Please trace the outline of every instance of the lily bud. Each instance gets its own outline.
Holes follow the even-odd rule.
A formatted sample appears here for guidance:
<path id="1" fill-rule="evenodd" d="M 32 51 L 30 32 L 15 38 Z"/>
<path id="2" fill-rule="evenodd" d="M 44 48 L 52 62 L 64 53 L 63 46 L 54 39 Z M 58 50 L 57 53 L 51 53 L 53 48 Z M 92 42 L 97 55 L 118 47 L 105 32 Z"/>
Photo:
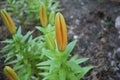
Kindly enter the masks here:
<path id="1" fill-rule="evenodd" d="M 48 21 L 47 20 L 47 16 L 46 9 L 45 5 L 42 5 L 40 8 L 40 19 L 41 25 L 45 27 L 46 26 Z"/>
<path id="2" fill-rule="evenodd" d="M 5 66 L 4 71 L 5 75 L 11 80 L 18 80 L 18 77 L 16 73 L 11 67 L 7 66 Z"/>
<path id="3" fill-rule="evenodd" d="M 1 15 L 5 24 L 12 35 L 16 33 L 16 27 L 12 19 L 8 13 L 4 10 L 1 10 Z"/>
<path id="4" fill-rule="evenodd" d="M 47 34 L 46 36 L 45 34 L 45 39 L 48 45 L 47 45 L 49 49 L 54 50 L 56 46 L 55 45 L 55 41 L 53 40 L 55 40 L 53 36 L 50 35 L 52 34 Z"/>
<path id="5" fill-rule="evenodd" d="M 64 51 L 66 49 L 67 41 L 67 32 L 66 25 L 63 15 L 61 13 L 57 13 L 55 19 L 55 26 L 56 38 L 57 44 L 59 51 Z"/>
<path id="6" fill-rule="evenodd" d="M 54 21 L 55 13 L 54 11 L 51 11 L 49 17 L 49 23 L 52 25 L 54 25 Z"/>

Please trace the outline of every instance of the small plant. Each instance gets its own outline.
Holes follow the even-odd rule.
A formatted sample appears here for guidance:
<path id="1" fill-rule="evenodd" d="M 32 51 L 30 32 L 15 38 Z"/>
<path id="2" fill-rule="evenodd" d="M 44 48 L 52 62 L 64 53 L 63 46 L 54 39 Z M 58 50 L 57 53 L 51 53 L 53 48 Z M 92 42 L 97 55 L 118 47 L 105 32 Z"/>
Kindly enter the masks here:
<path id="1" fill-rule="evenodd" d="M 31 33 L 32 35 L 33 31 L 29 31 L 26 35 L 22 35 L 21 32 L 21 27 L 19 27 L 15 34 L 12 34 L 13 39 L 12 37 L 12 39 L 8 39 L 4 41 L 1 42 L 3 43 L 7 43 L 7 45 L 3 48 L 1 52 L 6 53 L 8 53 L 3 56 L 6 57 L 5 61 L 6 65 L 12 65 L 10 64 L 14 65 L 14 68 L 13 69 L 18 71 L 18 76 L 20 80 L 30 80 L 32 76 L 32 75 L 36 75 L 36 71 L 38 71 L 36 67 L 35 68 L 35 64 L 36 64 L 42 61 L 41 59 L 40 61 L 41 51 L 41 50 L 44 45 L 41 40 L 42 40 L 42 37 L 38 37 L 35 39 L 33 39 Z M 4 14 L 1 14 L 2 16 L 5 15 L 7 16 L 3 17 L 3 19 L 6 23 L 8 21 L 11 20 L 12 20 L 11 17 L 7 14 L 5 13 L 8 13 L 4 10 L 3 10 L 0 12 Z M 10 27 L 10 31 L 13 31 L 13 32 L 10 33 L 13 33 L 14 31 L 15 30 L 17 29 L 11 27 L 14 27 L 10 25 L 12 24 L 9 24 L 5 26 L 9 26 L 8 30 Z M 7 18 L 8 20 L 6 21 L 6 20 Z M 10 21 L 10 22 L 14 22 L 12 21 Z M 9 16 L 9 18 L 7 17 Z M 5 20 L 4 17 L 5 18 L 6 18 Z"/>
<path id="2" fill-rule="evenodd" d="M 13 80 L 80 80 L 89 70 L 93 68 L 93 66 L 81 67 L 80 64 L 88 60 L 88 58 L 82 58 L 78 59 L 78 55 L 72 56 L 70 54 L 72 51 L 77 41 L 75 40 L 67 44 L 67 30 L 65 21 L 63 15 L 60 13 L 59 12 L 55 15 L 54 11 L 50 13 L 49 17 L 47 17 L 46 7 L 43 4 L 40 9 L 40 21 L 42 26 L 36 26 L 37 29 L 43 33 L 43 34 L 34 38 L 32 37 L 32 33 L 35 31 L 30 31 L 23 35 L 22 35 L 21 31 L 22 33 L 21 27 L 18 27 L 17 31 L 15 27 L 15 26 L 10 24 L 14 24 L 14 23 L 9 15 L 5 10 L 1 10 L 1 14 L 3 19 L 5 23 L 8 23 L 6 25 L 11 33 L 13 38 L 12 39 L 8 39 L 1 42 L 7 44 L 1 51 L 2 53 L 6 53 L 4 55 L 5 59 L 5 64 L 14 66 L 13 69 L 17 72 L 18 78 Z M 9 70 L 13 72 L 13 70 L 7 67 L 4 68 L 5 73 Z M 10 77 L 14 76 L 6 74 L 9 79 L 12 80 Z M 54 19 L 54 15 L 55 17 L 55 21 Z"/>
<path id="3" fill-rule="evenodd" d="M 27 26 L 31 24 L 31 25 L 35 23 L 36 21 L 37 23 L 39 19 L 38 15 L 39 17 L 39 10 L 42 4 L 45 4 L 46 9 L 47 13 L 47 15 L 49 15 L 51 11 L 55 11 L 55 12 L 59 10 L 60 9 L 56 9 L 59 7 L 59 2 L 56 0 L 6 0 L 6 2 L 5 9 L 11 13 L 12 15 L 13 13 L 16 19 L 16 22 L 22 25 L 23 25 L 23 24 Z"/>
<path id="4" fill-rule="evenodd" d="M 42 75 L 44 77 L 43 80 L 80 80 L 89 70 L 93 68 L 92 66 L 84 67 L 80 67 L 82 66 L 78 65 L 88 60 L 88 58 L 85 58 L 77 59 L 78 56 L 76 55 L 70 59 L 69 59 L 71 51 L 72 51 L 77 41 L 75 40 L 70 43 L 67 46 L 67 33 L 66 26 L 64 18 L 61 13 L 57 13 L 55 19 L 55 26 L 56 42 L 56 46 L 57 44 L 56 48 L 53 49 L 55 50 L 45 49 L 42 53 L 47 57 L 49 58 L 45 61 L 41 62 L 38 65 L 37 63 L 38 69 L 43 70 L 45 71 L 43 72 L 39 72 L 39 75 Z"/>

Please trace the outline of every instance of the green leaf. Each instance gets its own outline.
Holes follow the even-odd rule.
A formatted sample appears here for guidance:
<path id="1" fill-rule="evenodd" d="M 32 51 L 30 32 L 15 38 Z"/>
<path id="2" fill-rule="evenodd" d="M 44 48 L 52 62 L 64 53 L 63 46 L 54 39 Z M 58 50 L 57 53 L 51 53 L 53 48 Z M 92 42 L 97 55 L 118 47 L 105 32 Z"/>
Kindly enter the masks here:
<path id="1" fill-rule="evenodd" d="M 42 73 L 38 73 L 38 75 L 46 76 L 50 73 L 46 72 L 40 72 Z"/>
<path id="2" fill-rule="evenodd" d="M 49 70 L 49 66 L 44 66 L 42 67 L 36 67 L 39 69 Z"/>
<path id="3" fill-rule="evenodd" d="M 3 56 L 6 56 L 6 58 L 4 62 L 6 63 L 8 61 L 14 57 L 14 55 L 10 55 L 9 53 Z"/>
<path id="4" fill-rule="evenodd" d="M 23 37 L 21 41 L 23 44 L 33 32 L 34 31 L 30 31 L 24 36 Z"/>
<path id="5" fill-rule="evenodd" d="M 0 52 L 7 52 L 9 50 L 13 49 L 12 45 L 10 48 L 10 45 L 6 45 L 5 48 L 4 46 Z"/>
<path id="6" fill-rule="evenodd" d="M 42 53 L 50 59 L 53 60 L 54 58 L 53 52 L 49 50 L 43 49 L 42 48 Z"/>
<path id="7" fill-rule="evenodd" d="M 16 36 L 21 36 L 22 34 L 21 33 L 22 29 L 21 31 L 21 26 L 20 26 L 17 31 Z"/>
<path id="8" fill-rule="evenodd" d="M 54 73 L 50 73 L 43 78 L 42 80 L 60 80 L 58 78 L 58 74 L 53 72 Z"/>
<path id="9" fill-rule="evenodd" d="M 7 62 L 6 65 L 14 64 L 18 62 L 18 60 L 12 60 L 14 61 Z"/>
<path id="10" fill-rule="evenodd" d="M 83 76 L 84 78 L 84 76 L 87 72 L 93 68 L 95 67 L 92 66 L 88 66 L 83 68 L 82 67 L 81 72 L 78 76 L 78 77 L 80 80 Z"/>
<path id="11" fill-rule="evenodd" d="M 38 64 L 37 65 L 37 66 L 48 65 L 52 64 L 51 63 L 51 61 L 49 60 L 47 61 L 42 62 Z"/>
<path id="12" fill-rule="evenodd" d="M 0 41 L 2 43 L 12 43 L 14 41 L 11 39 L 7 39 L 3 41 Z"/>
<path id="13" fill-rule="evenodd" d="M 16 53 L 14 53 L 14 50 L 9 50 L 9 52 L 3 56 L 6 57 L 5 62 L 6 62 L 15 57 L 16 55 Z"/>
<path id="14" fill-rule="evenodd" d="M 64 53 L 66 58 L 67 57 L 68 57 L 71 52 L 75 46 L 75 45 L 77 41 L 78 40 L 73 40 L 75 41 L 70 42 L 67 47 Z"/>
<path id="15" fill-rule="evenodd" d="M 88 60 L 90 58 L 82 58 L 75 60 L 76 65 L 77 64 L 80 64 Z"/>
<path id="16" fill-rule="evenodd" d="M 77 64 L 73 61 L 69 61 L 67 65 L 68 65 L 73 72 L 77 72 L 81 70 L 82 68 Z"/>
<path id="17" fill-rule="evenodd" d="M 20 63 L 23 63 L 20 61 L 18 62 L 14 65 L 14 70 L 18 70 L 22 68 L 23 68 L 24 65 Z"/>
<path id="18" fill-rule="evenodd" d="M 66 80 L 66 70 L 65 70 L 61 68 L 60 70 L 59 68 L 59 79 L 62 80 Z"/>
<path id="19" fill-rule="evenodd" d="M 68 80 L 80 80 L 72 73 L 68 73 Z"/>
<path id="20" fill-rule="evenodd" d="M 77 59 L 78 57 L 78 55 L 73 55 L 75 56 L 71 57 L 70 61 L 73 61 Z"/>
<path id="21" fill-rule="evenodd" d="M 23 65 L 23 67 L 19 70 L 18 71 L 18 75 L 20 79 L 21 80 L 30 80 L 32 73 L 31 72 L 31 68 L 29 64 L 27 65 Z"/>
<path id="22" fill-rule="evenodd" d="M 28 40 L 28 42 L 31 42 L 33 38 L 32 35 L 31 35 Z M 33 39 L 33 41 L 34 41 L 34 40 Z"/>
<path id="23" fill-rule="evenodd" d="M 37 29 L 43 33 L 45 33 L 45 29 L 43 27 L 37 26 L 36 27 Z"/>

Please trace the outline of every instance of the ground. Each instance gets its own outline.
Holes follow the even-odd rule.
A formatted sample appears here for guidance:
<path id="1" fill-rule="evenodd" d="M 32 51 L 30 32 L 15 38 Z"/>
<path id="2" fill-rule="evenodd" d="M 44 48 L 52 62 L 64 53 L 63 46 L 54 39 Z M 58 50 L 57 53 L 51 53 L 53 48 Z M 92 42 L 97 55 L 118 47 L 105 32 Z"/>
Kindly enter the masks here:
<path id="1" fill-rule="evenodd" d="M 63 11 L 63 15 L 65 16 L 67 25 L 68 25 L 68 32 L 69 36 L 67 37 L 71 40 L 75 39 L 79 40 L 73 53 L 75 54 L 79 54 L 81 58 L 82 57 L 89 57 L 90 59 L 90 61 L 82 65 L 93 65 L 96 67 L 82 80 L 119 80 L 120 78 L 120 65 L 119 60 L 120 58 L 118 57 L 120 54 L 116 51 L 119 47 L 118 31 L 117 30 L 115 27 L 115 19 L 120 13 L 120 4 L 119 2 L 109 1 L 91 0 L 62 0 L 61 3 L 64 10 Z M 116 55 L 117 53 L 117 56 Z"/>
<path id="2" fill-rule="evenodd" d="M 79 40 L 78 41 L 77 44 L 72 53 L 72 55 L 77 54 L 78 54 L 80 59 L 82 57 L 87 57 L 91 59 L 87 62 L 82 64 L 82 66 L 91 65 L 95 66 L 94 69 L 89 72 L 82 80 L 120 80 L 120 51 L 118 51 L 120 44 L 118 37 L 119 36 L 118 33 L 117 29 L 115 27 L 115 20 L 120 14 L 120 5 L 119 0 L 118 1 L 102 0 L 58 0 L 60 1 L 61 9 L 62 7 L 63 11 L 61 11 L 65 18 L 67 24 L 68 32 L 68 36 L 69 42 L 75 39 Z M 7 37 L 9 37 L 8 32 L 6 32 L 6 28 L 4 28 L 0 26 L 0 40 L 4 40 Z M 2 58 L 0 61 L 0 80 L 5 80 L 3 75 L 2 71 L 1 71 L 4 65 Z M 4 45 L 0 44 L 0 48 L 2 48 L 2 46 Z M 1 26 L 3 24 L 1 23 L 0 23 Z"/>

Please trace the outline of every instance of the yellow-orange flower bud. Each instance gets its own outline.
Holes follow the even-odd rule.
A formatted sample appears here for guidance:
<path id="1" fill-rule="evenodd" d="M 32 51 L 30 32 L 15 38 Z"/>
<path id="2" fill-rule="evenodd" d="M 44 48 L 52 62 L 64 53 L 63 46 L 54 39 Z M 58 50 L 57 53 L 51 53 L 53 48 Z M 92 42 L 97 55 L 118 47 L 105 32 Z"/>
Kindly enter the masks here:
<path id="1" fill-rule="evenodd" d="M 11 67 L 7 66 L 5 66 L 4 71 L 5 75 L 11 80 L 18 80 L 18 77 L 16 73 Z"/>
<path id="2" fill-rule="evenodd" d="M 57 13 L 55 19 L 55 25 L 56 39 L 59 51 L 64 51 L 66 49 L 67 41 L 67 32 L 66 25 L 63 15 L 61 13 Z"/>
<path id="3" fill-rule="evenodd" d="M 45 27 L 46 26 L 48 21 L 47 20 L 47 16 L 45 4 L 44 6 L 43 4 L 40 8 L 40 21 L 42 26 Z"/>
<path id="4" fill-rule="evenodd" d="M 16 32 L 16 27 L 12 19 L 8 13 L 4 10 L 1 10 L 1 15 L 5 24 L 10 32 L 11 34 L 15 34 Z"/>

